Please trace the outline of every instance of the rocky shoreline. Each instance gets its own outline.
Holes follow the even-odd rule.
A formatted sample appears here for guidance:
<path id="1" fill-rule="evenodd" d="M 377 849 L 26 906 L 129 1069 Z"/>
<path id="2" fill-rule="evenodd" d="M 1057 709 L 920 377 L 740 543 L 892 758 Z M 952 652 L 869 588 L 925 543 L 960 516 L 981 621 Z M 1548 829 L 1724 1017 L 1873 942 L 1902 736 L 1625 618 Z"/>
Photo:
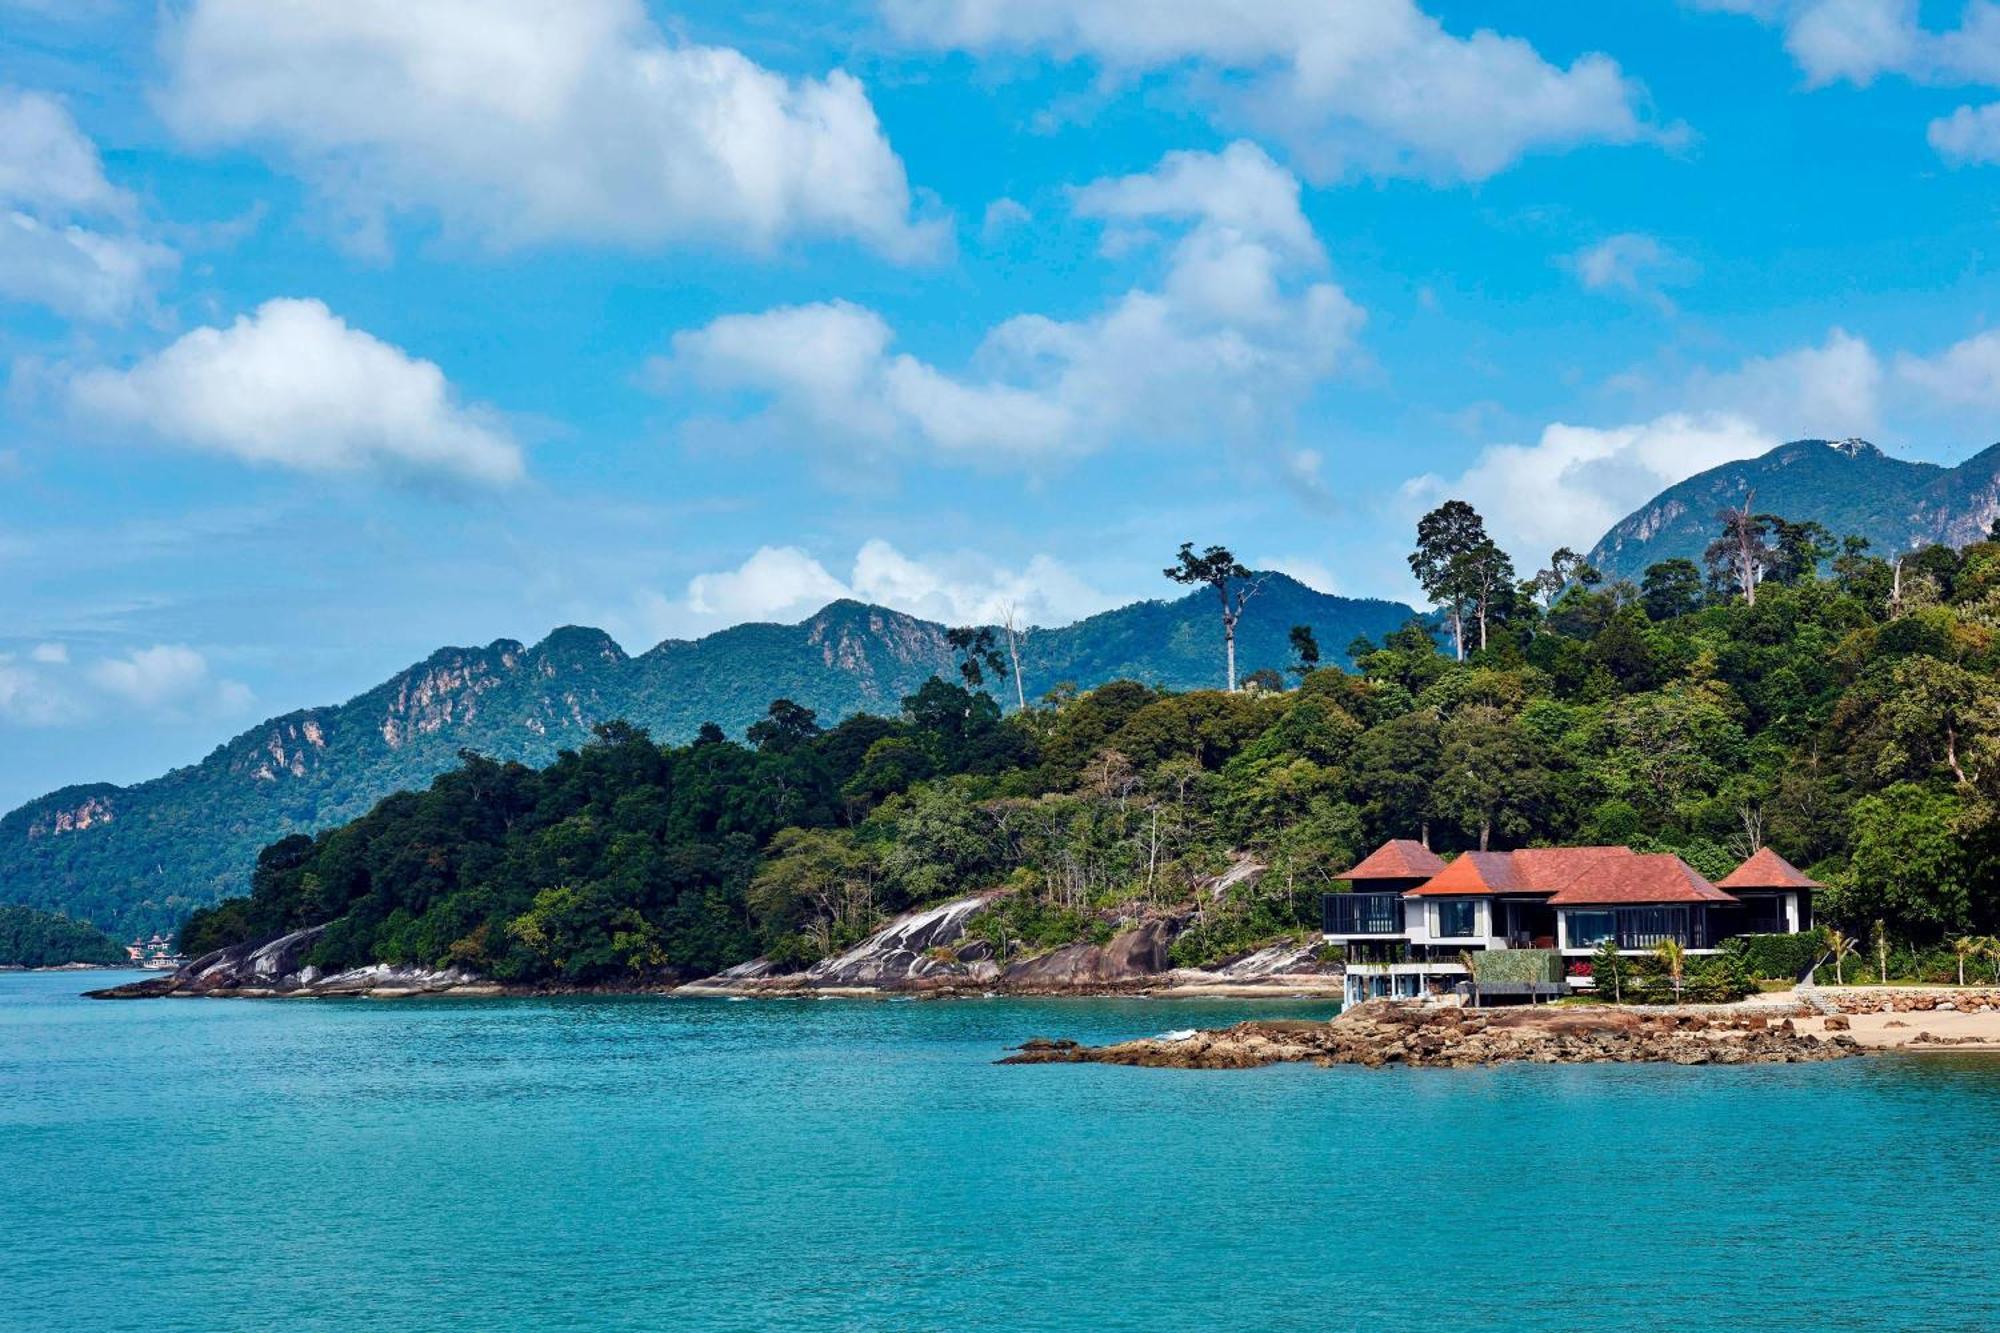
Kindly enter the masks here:
<path id="1" fill-rule="evenodd" d="M 1178 1069 L 1247 1069 L 1288 1062 L 1362 1066 L 1465 1067 L 1519 1062 L 1545 1064 L 1652 1062 L 1686 1065 L 1816 1062 L 1859 1055 L 1864 1049 L 1842 1032 L 1823 1037 L 1802 1034 L 1789 1018 L 1680 1012 L 1646 1012 L 1610 1007 L 1534 1007 L 1491 1010 L 1380 1000 L 1363 1004 L 1327 1022 L 1250 1021 L 1227 1028 L 1088 1047 L 1067 1040 L 1031 1039 L 999 1064 L 1096 1063 Z"/>
<path id="2" fill-rule="evenodd" d="M 666 994 L 739 998 L 1021 996 L 1151 996 L 1241 998 L 1340 998 L 1343 978 L 1339 964 L 1321 964 L 1310 945 L 1289 943 L 1259 950 L 1210 970 L 1175 969 L 1168 951 L 1186 921 L 1170 915 L 1131 921 L 1101 943 L 1080 942 L 1026 957 L 997 957 L 987 940 L 967 935 L 966 924 L 988 903 L 984 896 L 969 896 L 906 914 L 845 952 L 789 973 L 760 958 L 706 978 L 661 976 L 583 987 L 505 985 L 463 970 L 385 964 L 328 974 L 307 963 L 325 927 L 306 928 L 266 942 L 217 950 L 162 976 L 90 993 L 92 998 L 386 998 L 448 995 L 481 997 L 589 993 Z"/>

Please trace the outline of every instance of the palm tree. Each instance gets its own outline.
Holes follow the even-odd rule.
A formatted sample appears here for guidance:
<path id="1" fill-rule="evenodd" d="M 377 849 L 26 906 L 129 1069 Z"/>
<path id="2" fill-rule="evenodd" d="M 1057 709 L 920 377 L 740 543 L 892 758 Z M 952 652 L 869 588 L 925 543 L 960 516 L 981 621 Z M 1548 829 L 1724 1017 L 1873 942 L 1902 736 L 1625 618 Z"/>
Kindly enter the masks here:
<path id="1" fill-rule="evenodd" d="M 1844 985 L 1844 959 L 1857 953 L 1857 946 L 1855 941 L 1837 928 L 1827 928 L 1825 941 L 1829 956 L 1836 969 L 1836 985 Z"/>
<path id="2" fill-rule="evenodd" d="M 1479 982 L 1477 966 L 1477 955 L 1472 950 L 1462 950 L 1459 955 L 1459 961 L 1466 971 L 1470 988 L 1472 1007 L 1479 1008 Z"/>
<path id="3" fill-rule="evenodd" d="M 1965 970 L 1967 958 L 1982 954 L 1984 941 L 1980 937 L 1962 936 L 1953 941 L 1952 946 L 1957 962 L 1958 984 L 1961 988 L 1966 985 Z"/>
<path id="4" fill-rule="evenodd" d="M 1655 950 L 1655 954 L 1665 969 L 1673 985 L 1677 1006 L 1681 1001 L 1686 959 L 1685 950 L 1678 940 L 1667 938 L 1661 940 Z"/>
<path id="5" fill-rule="evenodd" d="M 1995 983 L 2000 984 L 2000 939 L 1993 936 L 1982 936 L 1978 941 L 1981 952 L 1994 964 Z"/>

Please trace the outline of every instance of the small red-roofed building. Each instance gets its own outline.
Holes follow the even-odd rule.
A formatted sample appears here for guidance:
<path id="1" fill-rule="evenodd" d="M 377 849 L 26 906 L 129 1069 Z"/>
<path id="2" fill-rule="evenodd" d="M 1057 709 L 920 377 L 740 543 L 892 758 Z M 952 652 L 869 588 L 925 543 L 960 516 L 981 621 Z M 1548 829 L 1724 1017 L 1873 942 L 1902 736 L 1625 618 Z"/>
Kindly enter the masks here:
<path id="1" fill-rule="evenodd" d="M 1608 942 L 1625 954 L 1647 954 L 1671 939 L 1692 955 L 1713 954 L 1732 935 L 1799 932 L 1811 926 L 1810 892 L 1820 887 L 1767 849 L 1756 854 L 1719 883 L 1712 883 L 1677 855 L 1603 846 L 1465 852 L 1446 862 L 1415 841 L 1397 840 L 1385 844 L 1340 877 L 1350 881 L 1352 892 L 1324 895 L 1325 939 L 1346 949 L 1349 1003 L 1380 996 L 1419 997 L 1466 978 L 1465 955 L 1506 951 L 1515 957 L 1481 970 L 1481 997 L 1538 999 L 1569 993 L 1572 968 Z"/>

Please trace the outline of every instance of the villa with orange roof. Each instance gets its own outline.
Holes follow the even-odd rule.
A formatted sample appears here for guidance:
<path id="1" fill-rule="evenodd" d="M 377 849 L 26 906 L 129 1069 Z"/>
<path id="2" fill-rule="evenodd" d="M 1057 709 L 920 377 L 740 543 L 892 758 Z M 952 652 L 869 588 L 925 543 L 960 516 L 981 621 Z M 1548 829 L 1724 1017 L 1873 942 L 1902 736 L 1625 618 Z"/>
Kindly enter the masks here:
<path id="1" fill-rule="evenodd" d="M 1468 980 L 1462 955 L 1506 951 L 1515 955 L 1479 978 L 1481 993 L 1498 998 L 1553 998 L 1590 984 L 1579 963 L 1610 941 L 1622 954 L 1644 954 L 1673 939 L 1691 955 L 1715 954 L 1725 940 L 1738 935 L 1798 933 L 1812 928 L 1812 893 L 1821 887 L 1766 847 L 1714 884 L 1676 855 L 1613 845 L 1464 853 L 1447 862 L 1416 841 L 1392 839 L 1338 877 L 1349 881 L 1353 891 L 1323 896 L 1323 928 L 1327 942 L 1345 946 L 1348 1002 L 1383 996 L 1421 997 Z"/>

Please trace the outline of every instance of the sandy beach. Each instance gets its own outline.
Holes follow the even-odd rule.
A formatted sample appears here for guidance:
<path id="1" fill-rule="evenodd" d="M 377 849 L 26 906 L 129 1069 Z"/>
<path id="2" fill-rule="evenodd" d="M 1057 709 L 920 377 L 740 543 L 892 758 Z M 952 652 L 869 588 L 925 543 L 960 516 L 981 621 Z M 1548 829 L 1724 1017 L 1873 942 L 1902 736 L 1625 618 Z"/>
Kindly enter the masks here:
<path id="1" fill-rule="evenodd" d="M 1882 1050 L 1907 1048 L 1913 1052 L 1936 1051 L 2000 1051 L 2000 1012 L 1966 1013 L 1943 1011 L 1899 1013 L 1894 1012 L 1842 1015 L 1848 1025 L 1847 1034 L 1863 1048 Z M 1800 1033 L 1819 1036 L 1828 1035 L 1827 1017 L 1815 1015 L 1792 1020 Z"/>

